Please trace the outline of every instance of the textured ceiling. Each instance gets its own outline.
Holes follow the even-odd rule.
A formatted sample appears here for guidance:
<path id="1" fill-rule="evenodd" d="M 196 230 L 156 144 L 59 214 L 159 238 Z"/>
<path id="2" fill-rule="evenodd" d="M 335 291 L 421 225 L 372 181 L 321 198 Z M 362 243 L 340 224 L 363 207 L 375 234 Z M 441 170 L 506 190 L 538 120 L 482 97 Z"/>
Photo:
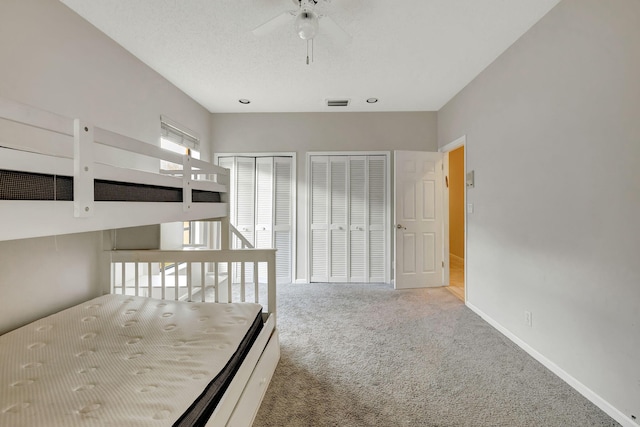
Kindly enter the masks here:
<path id="1" fill-rule="evenodd" d="M 330 17 L 353 37 L 346 43 L 322 31 L 326 26 L 320 20 L 320 34 L 315 38 L 314 63 L 306 65 L 306 43 L 297 37 L 291 24 L 283 25 L 266 35 L 257 38 L 251 30 L 282 12 L 297 7 L 288 0 L 60 0 L 212 112 L 400 111 L 437 111 L 551 9 L 560 0 L 336 0 L 320 2 L 321 12 Z M 328 108 L 325 101 L 329 98 L 346 98 L 352 101 L 348 108 Z M 367 104 L 365 100 L 371 97 L 380 98 L 377 104 Z M 239 97 L 251 100 L 249 105 L 239 104 Z"/>

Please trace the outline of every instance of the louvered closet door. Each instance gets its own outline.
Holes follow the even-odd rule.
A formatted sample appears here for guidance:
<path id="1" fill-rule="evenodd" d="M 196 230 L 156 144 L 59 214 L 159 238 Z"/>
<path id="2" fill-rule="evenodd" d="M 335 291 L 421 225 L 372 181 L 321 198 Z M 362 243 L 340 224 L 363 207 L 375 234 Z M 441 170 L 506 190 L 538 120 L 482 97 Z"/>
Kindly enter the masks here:
<path id="1" fill-rule="evenodd" d="M 256 168 L 256 181 L 255 228 L 255 248 L 273 248 L 273 235 L 272 231 L 274 201 L 273 200 L 273 157 L 255 158 Z M 265 264 L 259 265 L 259 281 L 263 283 L 267 282 L 267 269 Z"/>
<path id="2" fill-rule="evenodd" d="M 311 156 L 310 215 L 311 219 L 310 242 L 310 280 L 316 282 L 385 282 L 388 260 L 387 252 L 386 231 L 387 224 L 386 211 L 387 196 L 386 191 L 386 156 Z"/>
<path id="3" fill-rule="evenodd" d="M 274 193 L 273 228 L 274 242 L 273 247 L 277 248 L 276 257 L 276 277 L 279 284 L 292 282 L 292 253 L 293 241 L 292 236 L 293 196 L 293 166 L 291 157 L 274 157 L 273 162 Z"/>
<path id="4" fill-rule="evenodd" d="M 330 200 L 329 253 L 329 282 L 347 282 L 348 280 L 348 206 L 348 192 L 347 157 L 341 156 L 334 156 L 329 159 Z"/>
<path id="5" fill-rule="evenodd" d="M 383 156 L 369 156 L 368 159 L 368 272 L 368 282 L 385 282 L 385 267 L 387 263 L 385 255 L 386 242 L 385 238 L 386 210 L 386 158 Z"/>
<path id="6" fill-rule="evenodd" d="M 251 244 L 255 243 L 254 237 L 255 215 L 254 217 L 255 207 L 255 158 L 249 157 L 236 157 L 235 172 L 236 183 L 235 188 L 235 205 L 236 209 L 234 221 L 235 226 L 241 233 Z M 242 247 L 238 241 L 236 248 Z"/>
<path id="7" fill-rule="evenodd" d="M 350 251 L 349 255 L 350 263 L 350 282 L 367 282 L 366 226 L 367 208 L 366 190 L 367 184 L 367 160 L 365 156 L 358 156 L 349 158 L 350 172 L 350 198 L 349 202 L 350 218 L 349 230 L 350 234 Z"/>
<path id="8" fill-rule="evenodd" d="M 327 282 L 329 276 L 328 266 L 329 262 L 328 241 L 329 217 L 328 206 L 329 208 L 329 164 L 327 156 L 312 156 L 310 169 L 311 171 L 309 200 L 311 201 L 310 214 L 310 234 L 309 238 L 310 252 L 309 266 L 310 272 L 310 280 L 313 282 Z"/>
<path id="9" fill-rule="evenodd" d="M 235 162 L 235 202 L 236 208 L 235 217 L 233 223 L 239 231 L 251 244 L 255 246 L 255 175 L 255 158 L 251 157 L 236 157 Z M 245 279 L 248 283 L 253 281 L 253 266 L 249 264 L 245 264 Z M 241 264 L 235 264 L 234 282 L 239 282 L 241 278 Z M 238 238 L 234 237 L 234 248 L 241 248 L 242 244 Z"/>

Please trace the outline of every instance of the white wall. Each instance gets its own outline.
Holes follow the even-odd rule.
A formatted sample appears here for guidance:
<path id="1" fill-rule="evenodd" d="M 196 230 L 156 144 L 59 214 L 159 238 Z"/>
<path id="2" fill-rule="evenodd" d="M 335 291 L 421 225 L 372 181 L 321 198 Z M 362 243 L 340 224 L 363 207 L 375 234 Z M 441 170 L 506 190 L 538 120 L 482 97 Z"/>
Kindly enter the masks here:
<path id="1" fill-rule="evenodd" d="M 401 150 L 437 151 L 436 112 L 395 112 L 393 113 L 276 113 L 234 114 L 212 114 L 212 127 L 211 136 L 213 153 L 290 152 L 297 152 L 297 265 L 296 278 L 300 280 L 306 279 L 307 272 L 306 259 L 307 232 L 306 213 L 307 208 L 306 179 L 306 153 L 313 151 L 378 151 Z"/>
<path id="2" fill-rule="evenodd" d="M 468 202 L 475 205 L 475 213 L 468 216 L 467 294 L 469 303 L 581 384 L 577 386 L 618 419 L 632 426 L 631 415 L 640 416 L 640 226 L 640 13 L 638 0 L 564 0 L 438 113 L 439 146 L 443 146 L 466 133 L 468 170 L 475 170 L 475 188 L 468 190 Z M 533 327 L 525 326 L 524 310 L 533 312 Z"/>
<path id="3" fill-rule="evenodd" d="M 0 5 L 0 97 L 8 98 L 73 118 L 81 118 L 101 127 L 154 144 L 159 144 L 160 114 L 165 114 L 199 133 L 203 140 L 203 158 L 208 158 L 210 113 L 58 1 L 50 0 L 1 0 Z M 102 232 L 16 241 L 0 242 L 0 333 L 34 319 L 98 295 L 101 272 L 98 260 L 102 246 Z"/>

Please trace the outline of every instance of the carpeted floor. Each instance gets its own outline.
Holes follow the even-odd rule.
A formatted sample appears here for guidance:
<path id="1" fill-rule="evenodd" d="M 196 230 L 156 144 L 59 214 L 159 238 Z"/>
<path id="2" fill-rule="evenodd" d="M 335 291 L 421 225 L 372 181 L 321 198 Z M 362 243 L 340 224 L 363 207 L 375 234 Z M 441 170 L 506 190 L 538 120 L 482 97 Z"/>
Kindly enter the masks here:
<path id="1" fill-rule="evenodd" d="M 389 285 L 367 284 L 294 284 L 278 287 L 278 327 L 280 331 L 282 357 L 253 426 L 341 426 L 509 426 L 614 426 L 618 424 L 467 308 L 446 289 L 396 291 Z"/>

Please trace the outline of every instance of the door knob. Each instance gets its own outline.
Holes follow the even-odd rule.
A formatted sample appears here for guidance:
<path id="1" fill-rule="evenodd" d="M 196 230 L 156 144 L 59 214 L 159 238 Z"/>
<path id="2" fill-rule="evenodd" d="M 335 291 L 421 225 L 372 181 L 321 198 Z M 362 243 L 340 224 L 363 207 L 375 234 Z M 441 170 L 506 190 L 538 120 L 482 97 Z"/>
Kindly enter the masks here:
<path id="1" fill-rule="evenodd" d="M 402 226 L 401 224 L 397 224 L 396 227 L 396 228 L 400 230 L 402 229 L 406 230 L 406 227 Z"/>

